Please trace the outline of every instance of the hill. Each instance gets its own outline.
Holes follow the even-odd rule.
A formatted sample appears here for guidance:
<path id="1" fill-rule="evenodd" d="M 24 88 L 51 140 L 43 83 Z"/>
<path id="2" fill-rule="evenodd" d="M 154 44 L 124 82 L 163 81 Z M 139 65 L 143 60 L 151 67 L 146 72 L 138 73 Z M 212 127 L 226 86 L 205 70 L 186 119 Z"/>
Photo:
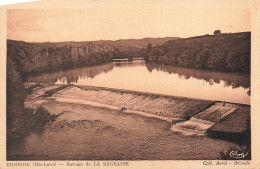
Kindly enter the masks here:
<path id="1" fill-rule="evenodd" d="M 170 65 L 183 67 L 204 69 L 211 70 L 225 71 L 238 72 L 250 72 L 250 60 L 251 32 L 244 32 L 242 33 L 223 34 L 217 35 L 209 35 L 173 40 L 168 41 L 161 45 L 154 47 L 153 48 L 150 44 L 147 49 L 145 58 L 147 62 L 154 62 L 160 64 Z"/>
<path id="2" fill-rule="evenodd" d="M 135 39 L 131 39 L 111 41 L 95 41 L 73 42 L 60 42 L 52 43 L 48 42 L 42 43 L 30 43 L 21 41 L 7 40 L 7 58 L 9 67 L 15 67 L 14 69 L 20 74 L 22 78 L 25 78 L 28 74 L 37 73 L 45 71 L 51 71 L 61 69 L 66 69 L 77 66 L 94 65 L 103 63 L 111 61 L 114 58 L 122 58 L 143 57 L 145 50 L 149 42 L 154 45 L 159 45 L 169 40 L 178 39 L 169 37 L 167 38 L 153 38 Z"/>

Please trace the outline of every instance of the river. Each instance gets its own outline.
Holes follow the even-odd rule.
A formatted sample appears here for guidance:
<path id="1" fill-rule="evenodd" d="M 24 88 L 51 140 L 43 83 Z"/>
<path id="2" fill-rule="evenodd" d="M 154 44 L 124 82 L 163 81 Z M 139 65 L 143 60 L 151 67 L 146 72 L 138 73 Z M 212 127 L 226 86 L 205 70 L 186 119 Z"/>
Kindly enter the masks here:
<path id="1" fill-rule="evenodd" d="M 123 113 L 123 112 L 81 104 L 73 103 L 66 103 L 50 100 L 41 105 L 51 113 L 63 113 L 53 123 L 45 125 L 43 129 L 38 129 L 38 132 L 32 132 L 23 142 L 8 153 L 8 159 L 17 160 L 107 160 L 191 160 L 216 159 L 220 156 L 220 152 L 223 152 L 229 148 L 235 148 L 239 146 L 234 143 L 215 139 L 205 136 L 186 136 L 176 133 L 170 131 L 171 123 L 157 119 L 144 117 L 139 115 Z"/>
<path id="2" fill-rule="evenodd" d="M 153 63 L 146 64 L 143 59 L 138 58 L 130 62 L 123 60 L 114 60 L 114 62 L 102 65 L 72 69 L 72 70 L 54 72 L 52 73 L 47 73 L 37 76 L 31 77 L 27 80 L 30 82 L 45 83 L 68 84 L 95 86 L 115 88 L 163 94 L 186 97 L 231 102 L 237 103 L 250 104 L 250 75 L 248 74 L 221 72 L 194 69 L 170 66 L 151 64 Z"/>
<path id="3" fill-rule="evenodd" d="M 97 66 L 77 68 L 70 70 L 47 73 L 29 78 L 27 82 L 44 83 L 41 87 L 35 88 L 27 97 L 25 103 L 25 107 L 29 108 L 44 107 L 49 113 L 59 115 L 55 121 L 33 131 L 22 130 L 26 136 L 18 145 L 13 148 L 8 150 L 8 159 L 15 160 L 189 160 L 218 159 L 221 153 L 231 148 L 235 149 L 239 148 L 238 144 L 232 142 L 216 139 L 203 135 L 185 135 L 171 131 L 172 124 L 169 122 L 136 114 L 129 114 L 119 110 L 114 110 L 102 107 L 85 104 L 79 99 L 91 98 L 85 96 L 82 90 L 77 87 L 72 87 L 59 91 L 51 97 L 37 97 L 44 93 L 44 90 L 49 90 L 56 87 L 50 84 L 69 84 L 93 86 L 98 86 L 131 90 L 205 99 L 212 100 L 222 100 L 233 102 L 248 104 L 250 103 L 250 76 L 246 74 L 219 72 L 200 70 L 153 64 L 147 64 L 141 59 L 135 59 L 131 62 L 121 60 L 117 60 L 112 63 Z M 75 102 L 64 102 L 68 96 L 75 96 L 78 100 Z M 70 91 L 78 91 L 72 94 Z"/>

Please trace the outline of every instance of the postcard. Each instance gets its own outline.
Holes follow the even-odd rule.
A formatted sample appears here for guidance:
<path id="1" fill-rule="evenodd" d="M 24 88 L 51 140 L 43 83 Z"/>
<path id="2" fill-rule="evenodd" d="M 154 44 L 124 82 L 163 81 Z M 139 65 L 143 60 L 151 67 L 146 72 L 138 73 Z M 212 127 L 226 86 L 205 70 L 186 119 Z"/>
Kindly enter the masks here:
<path id="1" fill-rule="evenodd" d="M 89 168 L 241 168 L 260 169 L 259 146 L 259 69 L 259 21 L 259 1 L 210 1 L 196 0 L 192 1 L 166 0 L 95 0 L 64 0 L 43 0 L 39 1 L 1 6 L 1 124 L 1 156 L 0 169 Z"/>

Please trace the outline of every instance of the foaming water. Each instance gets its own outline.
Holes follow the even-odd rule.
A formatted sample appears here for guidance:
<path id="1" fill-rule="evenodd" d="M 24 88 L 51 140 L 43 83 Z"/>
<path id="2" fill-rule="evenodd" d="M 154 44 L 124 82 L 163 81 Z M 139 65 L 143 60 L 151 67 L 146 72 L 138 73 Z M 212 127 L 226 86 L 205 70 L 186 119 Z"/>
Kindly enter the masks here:
<path id="1" fill-rule="evenodd" d="M 29 159 L 34 160 L 97 160 L 174 160 L 179 159 L 183 160 L 188 159 L 217 159 L 222 151 L 228 148 L 237 146 L 236 144 L 224 141 L 211 139 L 205 136 L 185 136 L 174 133 L 169 130 L 171 125 L 170 123 L 156 119 L 144 117 L 137 115 L 124 113 L 119 111 L 72 103 L 65 104 L 57 101 L 52 101 L 42 105 L 52 113 L 61 114 L 56 121 L 50 124 L 46 125 L 42 133 L 33 133 L 25 140 L 23 149 L 17 150 L 22 154 L 29 154 L 34 155 Z M 46 157 L 39 157 L 39 155 L 46 155 Z"/>

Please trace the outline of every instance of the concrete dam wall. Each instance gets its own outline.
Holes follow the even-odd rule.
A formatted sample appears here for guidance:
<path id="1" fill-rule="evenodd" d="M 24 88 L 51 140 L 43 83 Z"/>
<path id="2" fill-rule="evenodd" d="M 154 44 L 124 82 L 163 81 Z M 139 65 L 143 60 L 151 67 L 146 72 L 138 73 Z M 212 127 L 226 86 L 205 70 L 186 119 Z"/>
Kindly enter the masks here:
<path id="1" fill-rule="evenodd" d="M 25 103 L 26 107 L 30 107 L 39 105 L 49 99 L 53 99 L 58 102 L 84 104 L 98 107 L 102 107 L 117 110 L 121 113 L 132 113 L 141 115 L 146 117 L 150 117 L 165 120 L 171 123 L 171 131 L 180 133 L 184 135 L 203 135 L 219 133 L 234 133 L 238 134 L 247 131 L 247 123 L 250 118 L 250 106 L 239 104 L 205 100 L 181 97 L 134 91 L 99 87 L 86 86 L 64 85 L 37 84 L 31 83 L 25 83 L 26 88 L 31 88 L 31 93 L 28 97 Z"/>

